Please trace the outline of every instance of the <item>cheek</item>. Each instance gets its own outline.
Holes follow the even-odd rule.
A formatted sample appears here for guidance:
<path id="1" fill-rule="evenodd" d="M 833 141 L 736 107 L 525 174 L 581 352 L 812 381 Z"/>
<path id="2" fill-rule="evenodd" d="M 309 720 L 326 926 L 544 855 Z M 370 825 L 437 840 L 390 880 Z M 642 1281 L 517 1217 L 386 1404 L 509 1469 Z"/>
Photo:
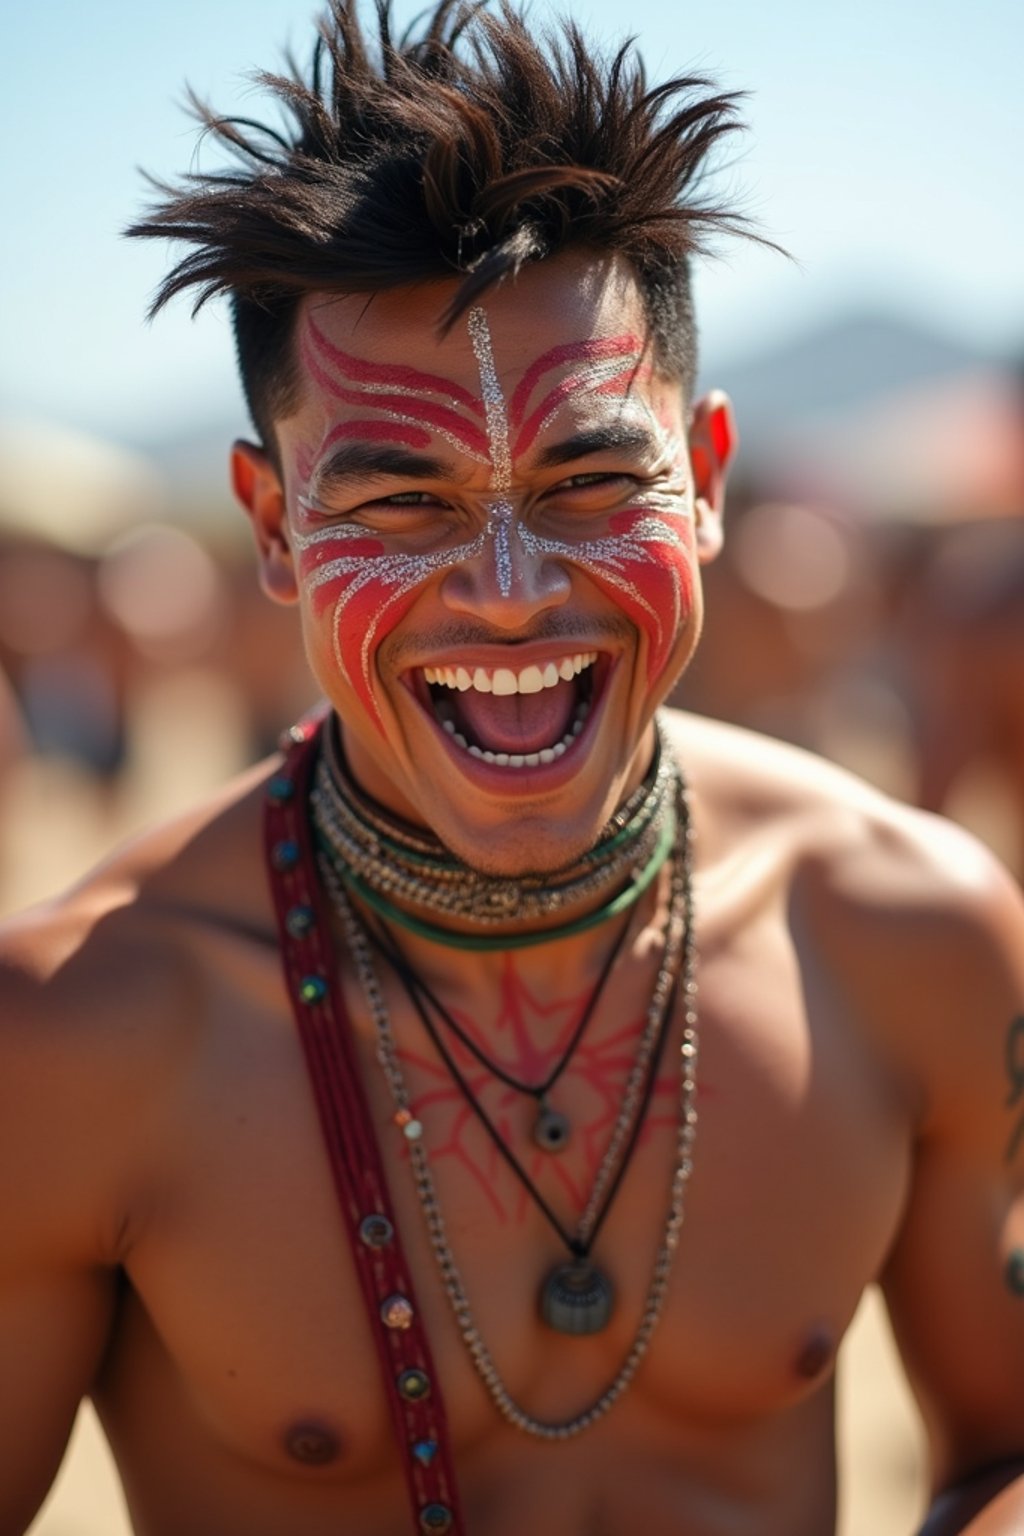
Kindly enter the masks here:
<path id="1" fill-rule="evenodd" d="M 687 516 L 654 516 L 649 509 L 629 510 L 617 514 L 610 521 L 611 532 L 616 536 L 618 546 L 614 553 L 580 562 L 594 581 L 647 639 L 647 681 L 652 684 L 663 674 L 672 656 L 681 627 L 693 609 L 695 552 L 692 524 Z"/>
<path id="2" fill-rule="evenodd" d="M 378 539 L 361 536 L 322 541 L 301 554 L 298 571 L 304 597 L 318 627 L 327 626 L 334 663 L 380 730 L 384 728 L 372 688 L 373 662 L 379 647 L 415 602 L 421 583 L 396 582 L 393 562 Z"/>

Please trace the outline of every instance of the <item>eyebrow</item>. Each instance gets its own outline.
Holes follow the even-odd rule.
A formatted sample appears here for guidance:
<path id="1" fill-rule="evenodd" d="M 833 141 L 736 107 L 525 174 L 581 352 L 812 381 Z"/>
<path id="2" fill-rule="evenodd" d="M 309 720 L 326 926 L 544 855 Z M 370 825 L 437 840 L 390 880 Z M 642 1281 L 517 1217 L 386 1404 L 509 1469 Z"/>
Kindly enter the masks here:
<path id="1" fill-rule="evenodd" d="M 645 428 L 620 424 L 613 424 L 584 430 L 561 442 L 549 446 L 539 453 L 537 462 L 540 468 L 555 467 L 586 456 L 608 450 L 658 450 L 658 445 L 653 433 Z"/>
<path id="2" fill-rule="evenodd" d="M 395 446 L 355 440 L 340 445 L 314 473 L 313 486 L 318 494 L 328 490 L 341 490 L 354 481 L 388 477 L 434 480 L 454 478 L 455 466 L 449 461 Z"/>

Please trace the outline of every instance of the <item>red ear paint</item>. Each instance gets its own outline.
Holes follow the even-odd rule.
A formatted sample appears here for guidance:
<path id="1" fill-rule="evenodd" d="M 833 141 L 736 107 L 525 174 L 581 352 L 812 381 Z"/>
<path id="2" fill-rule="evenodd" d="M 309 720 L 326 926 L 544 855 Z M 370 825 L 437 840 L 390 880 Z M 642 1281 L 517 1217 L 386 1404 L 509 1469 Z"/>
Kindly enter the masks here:
<path id="1" fill-rule="evenodd" d="M 709 427 L 713 449 L 720 468 L 726 465 L 733 451 L 735 443 L 730 413 L 726 406 L 720 404 L 711 411 Z"/>

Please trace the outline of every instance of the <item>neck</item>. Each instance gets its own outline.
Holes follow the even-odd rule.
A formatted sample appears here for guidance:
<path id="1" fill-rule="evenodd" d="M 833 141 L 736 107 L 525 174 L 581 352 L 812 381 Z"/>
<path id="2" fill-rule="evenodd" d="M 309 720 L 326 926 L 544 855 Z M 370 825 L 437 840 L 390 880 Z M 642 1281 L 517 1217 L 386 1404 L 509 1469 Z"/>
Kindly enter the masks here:
<path id="1" fill-rule="evenodd" d="M 333 721 L 325 731 L 311 799 L 312 819 L 322 861 L 346 886 L 350 896 L 389 924 L 440 946 L 481 952 L 526 948 L 590 931 L 621 916 L 650 887 L 672 849 L 681 812 L 679 777 L 670 752 L 662 749 L 660 734 L 645 777 L 605 825 L 593 847 L 571 866 L 510 876 L 488 874 L 468 865 L 441 844 L 428 829 L 411 826 L 369 796 L 352 777 Z"/>
<path id="2" fill-rule="evenodd" d="M 585 930 L 569 932 L 565 923 L 549 921 L 541 941 L 522 948 L 466 949 L 443 944 L 383 919 L 345 888 L 343 894 L 375 946 L 373 935 L 383 936 L 383 950 L 396 946 L 410 966 L 450 1007 L 476 1023 L 486 1040 L 502 1018 L 513 1028 L 526 1008 L 548 1019 L 537 1038 L 546 1040 L 550 1013 L 571 1012 L 572 1003 L 589 996 L 613 948 L 647 966 L 654 966 L 663 951 L 675 855 L 659 872 L 647 891 L 621 914 Z M 398 1010 L 400 1000 L 392 985 L 391 967 L 385 963 L 381 977 L 391 1005 Z"/>

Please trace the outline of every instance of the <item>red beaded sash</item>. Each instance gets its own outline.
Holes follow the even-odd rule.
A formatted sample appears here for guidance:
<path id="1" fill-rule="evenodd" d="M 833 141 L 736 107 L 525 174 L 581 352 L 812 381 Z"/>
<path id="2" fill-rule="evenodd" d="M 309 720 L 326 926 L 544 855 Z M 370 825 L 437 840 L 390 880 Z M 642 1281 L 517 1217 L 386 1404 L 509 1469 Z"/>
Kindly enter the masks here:
<path id="1" fill-rule="evenodd" d="M 308 782 L 316 759 L 320 721 L 312 720 L 292 728 L 284 740 L 284 767 L 269 780 L 265 816 L 267 866 L 276 910 L 285 981 L 301 1039 L 339 1201 L 363 1291 L 370 1330 L 375 1340 L 414 1516 L 414 1531 L 465 1536 L 440 1389 L 396 1224 L 367 1101 L 361 1083 L 329 927 L 317 878 L 306 811 Z"/>

